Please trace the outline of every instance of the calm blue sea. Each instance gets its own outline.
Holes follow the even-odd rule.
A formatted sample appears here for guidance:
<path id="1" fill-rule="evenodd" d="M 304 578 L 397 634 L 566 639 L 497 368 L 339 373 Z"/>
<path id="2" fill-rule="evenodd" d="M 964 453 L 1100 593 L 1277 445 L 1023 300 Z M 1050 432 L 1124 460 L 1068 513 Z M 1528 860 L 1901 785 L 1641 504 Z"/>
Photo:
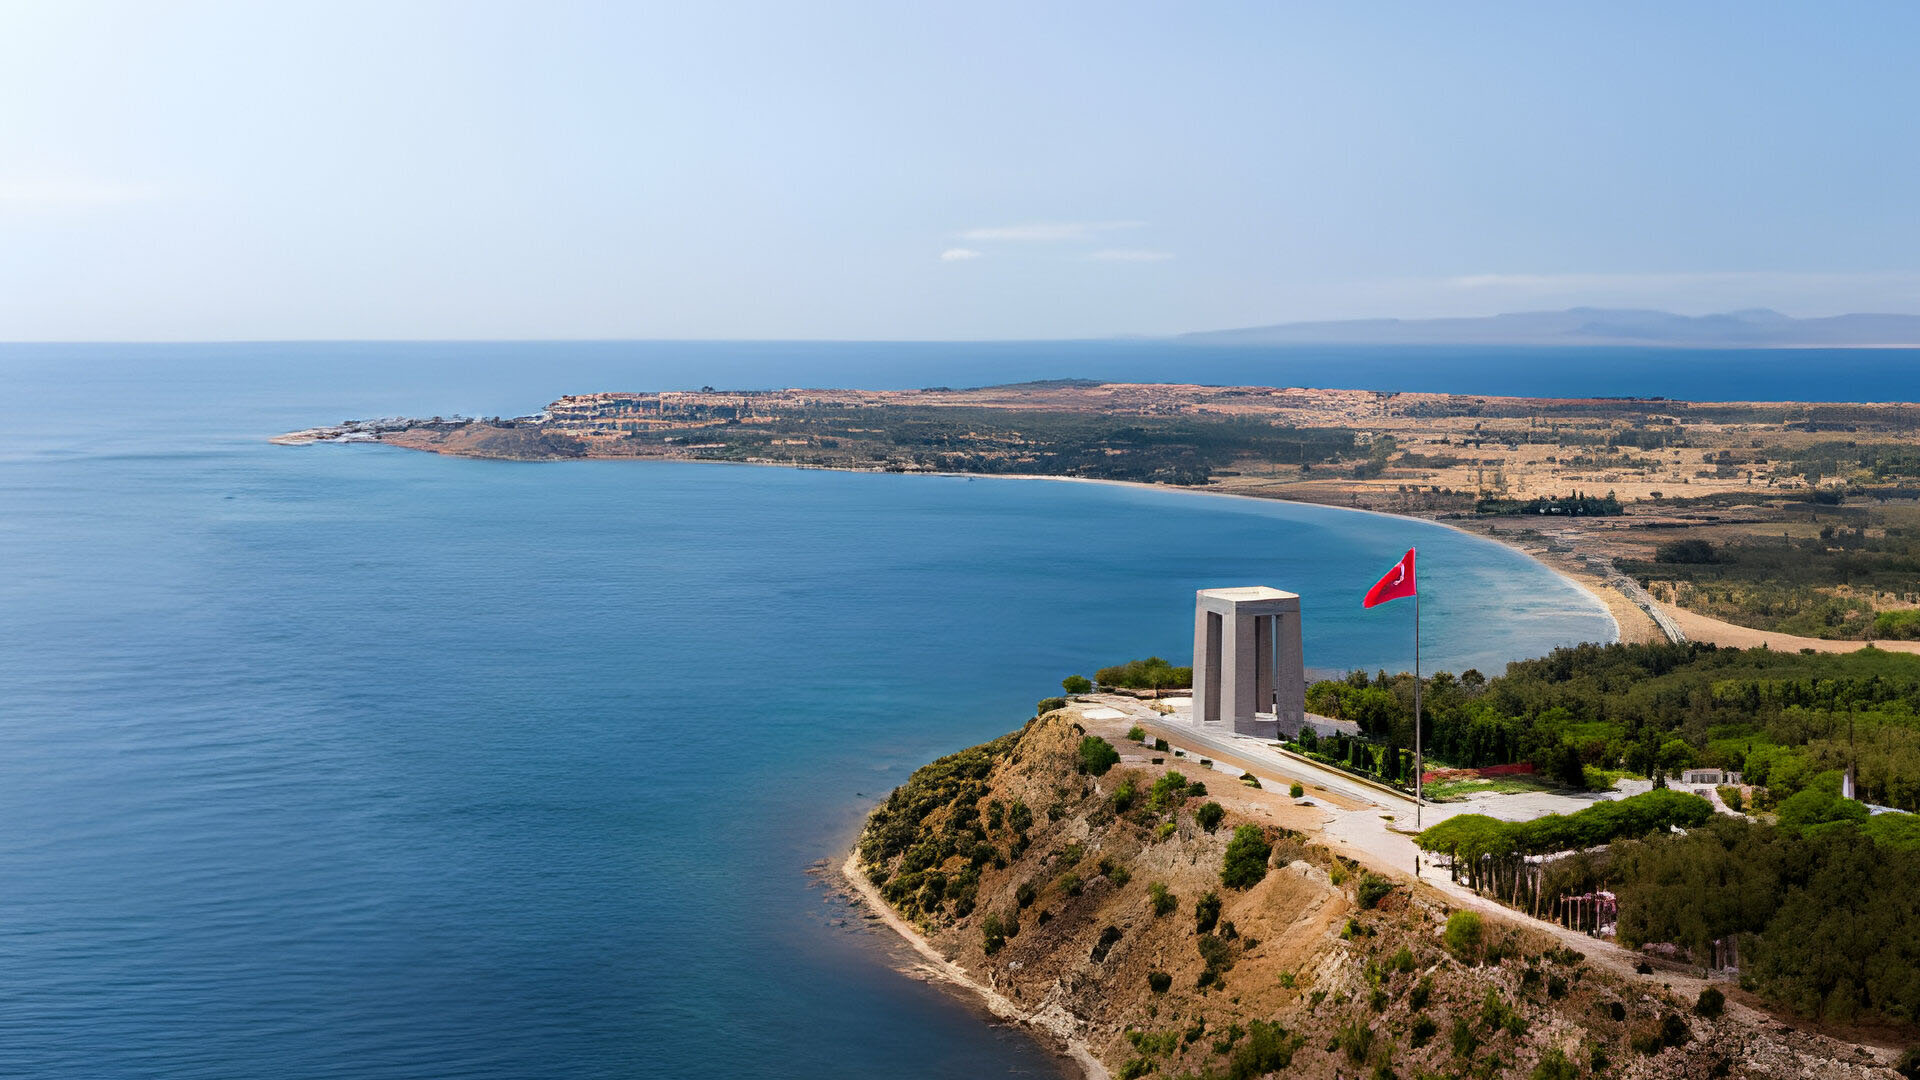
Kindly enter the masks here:
<path id="1" fill-rule="evenodd" d="M 864 812 L 920 762 L 1016 727 L 1064 675 L 1141 654 L 1184 655 L 1195 587 L 1261 582 L 1303 593 L 1310 666 L 1404 667 L 1410 610 L 1357 608 L 1360 592 L 1409 544 L 1421 546 L 1429 667 L 1483 668 L 1611 631 L 1595 603 L 1508 550 L 1430 525 L 1331 510 L 1094 485 L 643 463 L 488 464 L 372 447 L 273 448 L 264 438 L 284 429 L 379 413 L 531 411 L 561 391 L 700 385 L 960 383 L 1074 374 L 1246 381 L 1247 356 L 1183 353 L 1178 372 L 1136 347 L 963 347 L 307 345 L 0 347 L 0 1074 L 48 1077 L 958 1077 L 1052 1075 L 1046 1054 L 943 992 L 893 973 L 894 947 L 830 899 L 807 868 L 839 855 Z M 1683 394 L 1666 384 L 1605 389 Z"/>

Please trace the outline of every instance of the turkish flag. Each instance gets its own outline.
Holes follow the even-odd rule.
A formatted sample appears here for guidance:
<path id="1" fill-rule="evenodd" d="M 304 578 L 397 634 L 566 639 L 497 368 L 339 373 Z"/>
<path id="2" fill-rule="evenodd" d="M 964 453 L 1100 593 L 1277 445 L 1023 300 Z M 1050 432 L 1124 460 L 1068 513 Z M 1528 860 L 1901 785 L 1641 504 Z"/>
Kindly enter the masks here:
<path id="1" fill-rule="evenodd" d="M 1399 562 L 1380 579 L 1367 593 L 1363 601 L 1363 608 L 1370 608 L 1382 603 L 1416 594 L 1415 559 L 1415 549 L 1410 549 Z"/>

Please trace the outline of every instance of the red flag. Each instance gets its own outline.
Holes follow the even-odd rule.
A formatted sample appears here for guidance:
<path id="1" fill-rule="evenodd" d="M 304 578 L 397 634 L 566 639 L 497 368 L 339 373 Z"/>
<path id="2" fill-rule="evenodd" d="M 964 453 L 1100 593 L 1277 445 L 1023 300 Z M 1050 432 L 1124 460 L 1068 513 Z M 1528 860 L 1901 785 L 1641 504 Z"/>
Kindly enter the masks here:
<path id="1" fill-rule="evenodd" d="M 1367 593 L 1363 601 L 1363 608 L 1370 608 L 1382 603 L 1416 594 L 1415 559 L 1415 549 L 1410 549 L 1401 560 L 1378 581 Z"/>

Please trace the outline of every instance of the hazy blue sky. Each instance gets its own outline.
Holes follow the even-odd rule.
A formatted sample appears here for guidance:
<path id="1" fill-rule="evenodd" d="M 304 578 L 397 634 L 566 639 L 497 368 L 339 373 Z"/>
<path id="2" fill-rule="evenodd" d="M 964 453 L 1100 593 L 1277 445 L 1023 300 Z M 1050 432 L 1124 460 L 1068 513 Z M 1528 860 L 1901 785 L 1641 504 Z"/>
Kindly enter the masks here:
<path id="1" fill-rule="evenodd" d="M 456 337 L 988 338 L 1160 333 L 1307 318 L 1485 313 L 1583 303 L 1652 305 L 1693 312 L 1768 304 L 1797 315 L 1920 307 L 1920 4 L 987 4 L 470 3 L 92 4 L 0 2 L 0 340 Z"/>

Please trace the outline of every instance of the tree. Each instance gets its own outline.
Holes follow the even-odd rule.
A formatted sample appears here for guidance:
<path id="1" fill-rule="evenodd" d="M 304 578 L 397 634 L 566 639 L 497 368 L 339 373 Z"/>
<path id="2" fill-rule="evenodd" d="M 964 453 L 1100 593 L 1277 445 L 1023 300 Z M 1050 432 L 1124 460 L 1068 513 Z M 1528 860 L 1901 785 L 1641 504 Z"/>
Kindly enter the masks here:
<path id="1" fill-rule="evenodd" d="M 1264 878 L 1272 849 L 1260 827 L 1253 825 L 1243 825 L 1237 827 L 1224 855 L 1221 873 L 1222 882 L 1227 888 L 1240 889 L 1249 888 Z"/>
<path id="2" fill-rule="evenodd" d="M 1062 686 L 1068 695 L 1077 695 L 1090 693 L 1093 688 L 1093 683 L 1085 677 L 1077 674 L 1069 676 L 1062 680 Z"/>
<path id="3" fill-rule="evenodd" d="M 1118 752 L 1104 739 L 1097 736 L 1089 735 L 1083 738 L 1078 747 L 1078 756 L 1081 770 L 1095 776 L 1104 775 L 1119 759 Z"/>

